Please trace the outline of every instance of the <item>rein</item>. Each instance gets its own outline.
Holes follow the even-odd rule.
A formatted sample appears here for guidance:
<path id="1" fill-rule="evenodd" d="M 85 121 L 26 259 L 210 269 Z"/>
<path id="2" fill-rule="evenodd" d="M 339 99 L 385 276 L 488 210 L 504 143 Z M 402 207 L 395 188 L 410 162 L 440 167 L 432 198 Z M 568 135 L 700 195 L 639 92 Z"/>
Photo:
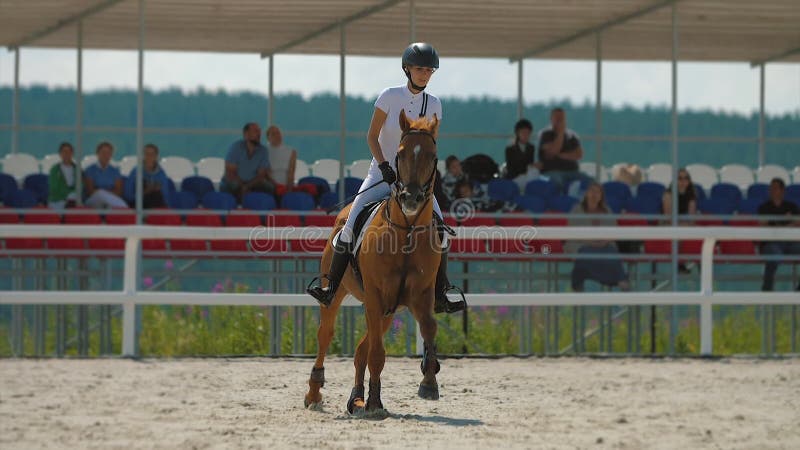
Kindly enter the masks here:
<path id="1" fill-rule="evenodd" d="M 402 190 L 404 186 L 399 177 L 399 168 L 396 155 L 395 160 L 395 165 L 398 169 L 398 175 L 397 180 L 394 185 L 395 189 L 392 196 L 393 200 L 399 207 L 404 219 L 405 225 L 397 223 L 391 220 L 390 213 L 390 206 L 388 203 L 384 208 L 384 218 L 391 227 L 406 231 L 406 244 L 407 248 L 414 248 L 414 235 L 417 230 L 427 230 L 433 227 L 435 222 L 432 217 L 430 224 L 424 225 L 416 225 L 419 215 L 418 213 L 410 224 L 407 216 L 403 211 L 397 193 Z M 386 311 L 385 317 L 395 313 L 399 305 L 405 290 L 406 281 L 409 269 L 409 256 L 410 252 L 403 252 L 403 264 L 401 270 L 401 277 L 395 302 L 392 308 Z M 431 200 L 432 190 L 431 188 L 435 179 L 436 165 L 434 161 L 433 169 L 427 181 L 422 187 L 424 192 L 425 200 L 420 210 L 423 210 Z M 401 141 L 410 135 L 424 135 L 430 137 L 436 145 L 435 137 L 429 131 L 412 129 L 403 133 L 401 137 Z"/>

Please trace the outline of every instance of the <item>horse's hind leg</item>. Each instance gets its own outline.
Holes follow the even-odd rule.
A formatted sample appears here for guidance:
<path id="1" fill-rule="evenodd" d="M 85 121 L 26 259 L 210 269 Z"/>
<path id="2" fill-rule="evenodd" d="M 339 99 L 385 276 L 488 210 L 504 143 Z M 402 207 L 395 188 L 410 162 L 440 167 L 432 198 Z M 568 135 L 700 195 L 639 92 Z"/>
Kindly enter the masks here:
<path id="1" fill-rule="evenodd" d="M 421 370 L 423 374 L 423 379 L 419 386 L 418 395 L 422 398 L 434 400 L 438 400 L 439 396 L 438 386 L 436 375 L 439 371 L 440 365 L 437 359 L 435 341 L 438 325 L 433 315 L 432 306 L 432 302 L 425 305 L 413 305 L 412 309 L 412 313 L 419 324 L 421 333 L 424 343 L 424 347 L 423 358 L 421 362 Z M 428 291 L 430 294 L 425 293 L 432 296 L 432 292 Z"/>
<path id="2" fill-rule="evenodd" d="M 347 292 L 344 288 L 339 288 L 335 294 L 333 301 L 329 307 L 320 307 L 320 324 L 318 330 L 318 347 L 316 360 L 312 370 L 309 382 L 309 391 L 305 396 L 304 403 L 306 407 L 313 404 L 319 404 L 322 400 L 320 390 L 323 386 L 325 381 L 324 376 L 324 360 L 328 349 L 334 335 L 335 327 L 335 321 L 338 310 Z"/>
<path id="3" fill-rule="evenodd" d="M 365 373 L 367 365 L 369 349 L 368 332 L 361 338 L 356 349 L 354 358 L 355 376 L 355 381 L 347 407 L 348 412 L 352 414 L 365 409 L 364 387 Z M 383 318 L 382 329 L 384 335 L 391 325 L 393 316 Z"/>

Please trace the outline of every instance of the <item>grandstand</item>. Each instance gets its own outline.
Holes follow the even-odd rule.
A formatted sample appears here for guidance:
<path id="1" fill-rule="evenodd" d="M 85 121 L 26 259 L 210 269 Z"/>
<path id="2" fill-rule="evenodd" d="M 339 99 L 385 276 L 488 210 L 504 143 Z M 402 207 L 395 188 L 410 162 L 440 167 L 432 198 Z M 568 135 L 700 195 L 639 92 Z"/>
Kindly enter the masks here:
<path id="1" fill-rule="evenodd" d="M 507 58 L 518 66 L 517 112 L 521 116 L 524 104 L 522 74 L 525 61 L 533 58 L 596 60 L 596 129 L 602 130 L 602 65 L 605 60 L 664 60 L 672 63 L 671 136 L 657 138 L 670 144 L 672 157 L 646 168 L 645 181 L 634 189 L 610 179 L 613 165 L 624 161 L 604 161 L 603 143 L 626 136 L 585 136 L 595 147 L 595 161 L 585 161 L 581 169 L 602 182 L 617 225 L 651 229 L 657 219 L 668 219 L 677 225 L 677 211 L 662 217 L 653 206 L 678 171 L 677 61 L 742 61 L 760 69 L 760 126 L 758 135 L 740 140 L 752 144 L 759 166 L 729 165 L 717 168 L 699 164 L 687 167 L 700 188 L 699 216 L 685 218 L 703 226 L 743 225 L 743 230 L 758 226 L 753 214 L 771 177 L 784 178 L 789 199 L 800 197 L 800 167 L 767 165 L 763 67 L 774 61 L 798 62 L 796 25 L 800 20 L 794 0 L 736 1 L 734 5 L 707 0 L 628 1 L 542 4 L 539 2 L 459 1 L 457 6 L 432 0 L 376 0 L 318 2 L 258 2 L 258 7 L 276 14 L 252 15 L 255 3 L 198 1 L 191 15 L 181 14 L 185 5 L 177 0 L 146 2 L 133 0 L 66 1 L 47 6 L 5 2 L 0 16 L 0 43 L 15 51 L 15 92 L 19 92 L 20 50 L 30 46 L 78 48 L 78 81 L 83 75 L 81 53 L 84 48 L 139 49 L 140 70 L 145 49 L 259 53 L 273 71 L 274 54 L 340 54 L 341 120 L 339 158 L 298 162 L 296 178 L 314 183 L 324 191 L 316 198 L 298 192 L 280 199 L 256 195 L 244 199 L 242 208 L 217 191 L 222 162 L 217 157 L 193 161 L 180 156 L 166 155 L 161 162 L 177 188 L 169 210 L 53 211 L 40 207 L 48 189 L 43 174 L 56 160 L 50 155 L 39 159 L 19 151 L 20 106 L 14 95 L 12 123 L 0 126 L 12 132 L 10 146 L 0 148 L 4 176 L 0 176 L 3 205 L 0 216 L 7 225 L 75 224 L 88 231 L 81 237 L 50 238 L 3 236 L 4 289 L 14 291 L 55 287 L 29 264 L 57 275 L 56 287 L 64 290 L 71 269 L 63 264 L 78 264 L 79 284 L 69 289 L 119 288 L 124 237 L 97 237 L 89 233 L 112 226 L 146 225 L 181 226 L 212 236 L 192 239 L 154 237 L 143 239 L 143 258 L 136 261 L 161 280 L 146 289 L 159 290 L 171 279 L 202 279 L 210 273 L 244 267 L 255 259 L 271 265 L 267 289 L 274 292 L 301 292 L 303 280 L 319 268 L 306 263 L 317 258 L 321 238 L 313 246 L 295 249 L 288 238 L 263 241 L 265 248 L 253 248 L 253 241 L 220 241 L 212 238 L 216 228 L 330 226 L 331 218 L 320 211 L 346 196 L 364 175 L 366 161 L 346 162 L 345 55 L 394 55 L 418 35 L 437 44 L 443 56 Z M 546 256 L 501 255 L 495 239 L 454 239 L 454 257 L 471 294 L 493 290 L 507 293 L 517 286 L 527 292 L 562 291 L 573 256 L 564 252 L 562 238 L 534 243 L 547 249 Z M 640 283 L 636 285 L 644 303 L 648 295 L 663 289 L 676 293 L 710 282 L 698 274 L 679 275 L 676 266 L 685 260 L 697 263 L 703 248 L 696 239 L 682 239 L 680 235 L 644 242 L 639 251 L 625 256 Z M 534 225 L 543 228 L 561 228 L 575 199 L 549 195 L 552 190 L 538 182 L 518 191 L 499 178 L 486 187 L 497 200 L 513 201 L 524 210 L 513 214 L 479 215 L 459 222 L 454 217 L 447 219 L 464 227 Z M 717 267 L 713 278 L 735 290 L 754 291 L 764 259 L 752 243 L 712 242 Z M 762 310 L 762 353 L 775 352 L 775 310 Z M 675 353 L 679 316 L 691 316 L 696 312 L 669 306 L 669 341 L 659 351 Z M 136 126 L 125 129 L 137 133 L 137 151 L 144 146 L 143 72 L 139 70 Z M 164 274 L 148 265 L 170 256 L 190 261 L 180 273 L 160 278 Z M 635 309 L 605 309 L 600 323 L 606 330 L 624 313 L 643 328 Z M 530 353 L 533 342 L 531 316 L 520 313 L 521 350 Z M 23 311 L 14 309 L 14 355 L 23 351 Z M 82 167 L 92 162 L 92 155 L 83 157 L 84 124 L 76 125 L 76 156 Z M 556 340 L 562 315 L 549 309 L 544 327 Z M 797 283 L 796 259 L 785 258 L 792 274 L 782 277 L 784 289 Z M 408 29 L 374 40 L 387 26 L 408 19 Z M 116 163 L 125 175 L 136 165 L 137 157 L 126 157 Z M 88 352 L 88 317 L 81 325 L 81 354 Z M 272 76 L 266 106 L 270 123 L 274 121 Z M 297 311 L 295 338 L 304 332 L 304 314 Z M 265 277 L 252 270 L 241 270 L 254 285 Z M 272 310 L 272 329 L 281 329 L 278 309 Z M 181 290 L 205 290 L 197 283 L 181 283 Z M 77 117 L 81 117 L 81 82 L 78 83 Z M 703 304 L 703 324 L 711 313 L 710 304 Z M 344 352 L 352 351 L 353 339 L 344 339 Z M 351 316 L 346 326 L 352 335 L 356 321 Z M 101 328 L 110 326 L 108 316 L 100 317 Z M 705 340 L 701 353 L 710 353 L 710 341 Z M 458 27 L 436 27 L 437 23 L 458 23 Z M 244 266 L 233 264 L 234 256 L 245 260 Z M 273 343 L 273 353 L 282 353 L 279 343 Z M 570 17 L 571 20 L 553 21 L 552 17 Z M 298 354 L 307 350 L 297 342 Z M 791 350 L 797 345 L 792 331 Z M 628 349 L 637 347 L 630 337 Z M 496 33 L 501 22 L 505 33 Z"/>

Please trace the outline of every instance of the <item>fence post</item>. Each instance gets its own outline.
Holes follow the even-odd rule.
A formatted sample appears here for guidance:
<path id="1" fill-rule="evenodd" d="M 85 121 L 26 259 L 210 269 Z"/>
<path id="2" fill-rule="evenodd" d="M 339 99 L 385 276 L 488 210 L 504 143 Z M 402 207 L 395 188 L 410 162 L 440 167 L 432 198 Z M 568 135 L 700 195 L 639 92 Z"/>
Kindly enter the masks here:
<path id="1" fill-rule="evenodd" d="M 701 259 L 701 293 L 705 298 L 700 307 L 701 356 L 710 356 L 713 352 L 713 309 L 712 305 L 713 285 L 713 260 L 714 250 L 716 242 L 716 238 L 705 238 L 703 241 Z"/>
<path id="2" fill-rule="evenodd" d="M 135 297 L 137 289 L 138 259 L 139 237 L 126 237 L 124 261 L 124 278 L 123 291 L 130 299 L 123 304 L 123 318 L 122 355 L 130 357 L 136 356 L 136 308 Z"/>

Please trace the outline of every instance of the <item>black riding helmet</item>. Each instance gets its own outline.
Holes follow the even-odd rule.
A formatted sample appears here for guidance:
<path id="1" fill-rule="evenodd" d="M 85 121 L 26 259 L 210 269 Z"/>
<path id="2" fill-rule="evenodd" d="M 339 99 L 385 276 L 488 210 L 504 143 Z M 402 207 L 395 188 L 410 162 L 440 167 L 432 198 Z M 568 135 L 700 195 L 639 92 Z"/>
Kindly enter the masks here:
<path id="1" fill-rule="evenodd" d="M 437 51 L 429 44 L 420 42 L 418 43 L 413 43 L 406 48 L 402 57 L 402 68 L 413 88 L 420 91 L 426 88 L 423 86 L 418 86 L 414 84 L 407 66 L 427 67 L 437 69 L 439 68 L 439 59 Z"/>

